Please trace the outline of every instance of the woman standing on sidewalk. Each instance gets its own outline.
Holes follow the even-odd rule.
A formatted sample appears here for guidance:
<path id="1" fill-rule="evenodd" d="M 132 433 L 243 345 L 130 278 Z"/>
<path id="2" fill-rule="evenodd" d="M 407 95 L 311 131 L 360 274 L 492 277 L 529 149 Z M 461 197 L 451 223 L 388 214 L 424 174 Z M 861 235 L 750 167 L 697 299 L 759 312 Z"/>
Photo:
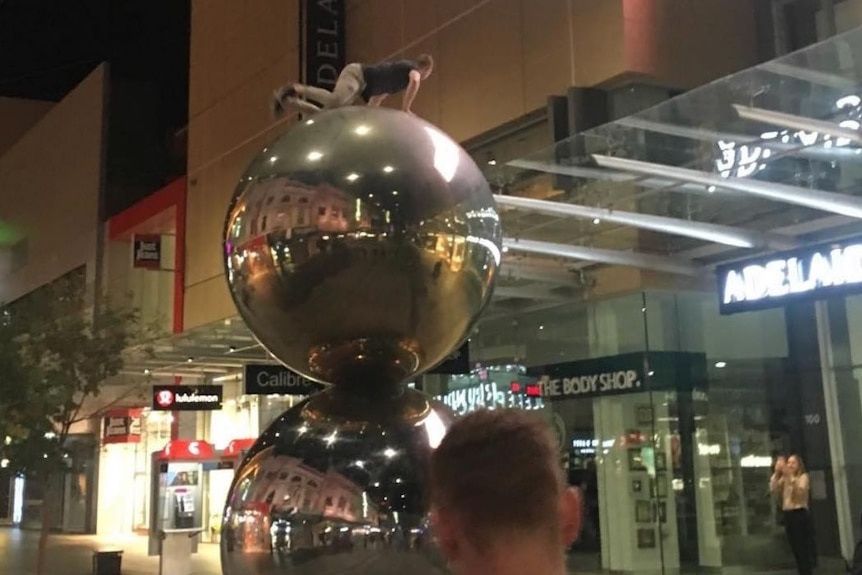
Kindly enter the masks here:
<path id="1" fill-rule="evenodd" d="M 779 457 L 776 461 L 774 473 L 770 479 L 770 492 L 781 496 L 784 524 L 787 537 L 796 562 L 799 575 L 812 575 L 815 564 L 812 523 L 809 514 L 809 501 L 810 485 L 809 476 L 805 471 L 803 462 L 799 456 L 792 455 L 786 459 Z"/>

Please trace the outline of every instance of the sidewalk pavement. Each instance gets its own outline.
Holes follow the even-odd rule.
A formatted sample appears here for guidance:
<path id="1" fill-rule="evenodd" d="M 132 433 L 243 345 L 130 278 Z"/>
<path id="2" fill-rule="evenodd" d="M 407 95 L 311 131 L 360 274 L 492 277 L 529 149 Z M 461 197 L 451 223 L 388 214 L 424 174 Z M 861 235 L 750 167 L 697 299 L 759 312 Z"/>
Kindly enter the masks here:
<path id="1" fill-rule="evenodd" d="M 52 535 L 49 539 L 45 574 L 50 575 L 91 575 L 93 571 L 93 551 L 99 549 L 123 549 L 122 564 L 122 575 L 157 575 L 159 571 L 159 558 L 147 556 L 147 538 L 139 536 L 109 537 L 64 535 Z M 0 528 L 0 575 L 31 575 L 35 573 L 36 556 L 39 536 L 39 532 L 12 528 Z M 219 546 L 214 544 L 200 544 L 197 554 L 193 556 L 193 575 L 221 575 Z"/>

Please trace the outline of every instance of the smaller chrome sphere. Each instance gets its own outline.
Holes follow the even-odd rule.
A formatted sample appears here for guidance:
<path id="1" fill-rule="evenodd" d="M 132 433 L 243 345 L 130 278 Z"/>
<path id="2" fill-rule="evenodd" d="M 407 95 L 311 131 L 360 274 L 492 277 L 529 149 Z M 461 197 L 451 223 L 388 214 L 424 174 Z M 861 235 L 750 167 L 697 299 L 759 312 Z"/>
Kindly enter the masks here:
<path id="1" fill-rule="evenodd" d="M 412 389 L 397 389 L 393 396 L 372 398 L 336 387 L 323 391 L 284 413 L 262 434 L 237 471 L 228 498 L 222 531 L 222 566 L 224 575 L 268 575 L 296 573 L 348 573 L 360 575 L 405 573 L 411 575 L 445 574 L 449 572 L 430 535 L 427 517 L 427 467 L 431 450 L 439 444 L 453 417 L 445 406 Z"/>

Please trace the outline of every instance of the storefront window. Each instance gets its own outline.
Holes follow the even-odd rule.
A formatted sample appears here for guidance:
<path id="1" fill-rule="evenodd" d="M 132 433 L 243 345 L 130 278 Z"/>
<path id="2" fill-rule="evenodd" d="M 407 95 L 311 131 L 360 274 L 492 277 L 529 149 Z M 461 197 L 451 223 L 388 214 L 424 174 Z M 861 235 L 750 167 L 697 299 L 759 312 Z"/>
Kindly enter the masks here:
<path id="1" fill-rule="evenodd" d="M 821 333 L 821 347 L 827 351 L 823 352 L 825 397 L 824 414 L 810 413 L 806 415 L 809 421 L 825 421 L 828 425 L 836 505 L 842 555 L 849 557 L 856 543 L 862 537 L 859 518 L 862 513 L 862 449 L 857 447 L 862 436 L 862 296 L 853 296 L 845 298 L 837 298 L 818 305 L 818 316 Z"/>
<path id="2" fill-rule="evenodd" d="M 808 324 L 780 309 L 720 317 L 715 294 L 649 292 L 509 314 L 494 314 L 480 323 L 470 342 L 471 373 L 462 375 L 426 377 L 426 388 L 460 414 L 480 408 L 518 407 L 541 412 L 555 431 L 570 484 L 582 487 L 586 496 L 587 514 L 584 535 L 568 554 L 571 569 L 651 572 L 708 567 L 782 568 L 792 566 L 777 502 L 767 492 L 774 455 L 801 449 L 799 389 L 820 386 L 820 381 L 793 350 L 802 343 L 787 336 L 795 330 L 805 336 Z M 855 409 L 862 410 L 855 378 Z M 526 389 L 541 388 L 539 397 L 527 396 Z"/>
<path id="3" fill-rule="evenodd" d="M 668 400 L 670 433 L 680 441 L 682 471 L 674 476 L 674 494 L 680 514 L 675 519 L 680 529 L 679 556 L 683 562 L 712 567 L 745 566 L 762 568 L 788 566 L 790 559 L 780 521 L 779 507 L 767 490 L 774 455 L 791 450 L 789 422 L 791 386 L 787 385 L 789 347 L 784 309 L 720 317 L 717 300 L 712 293 L 648 293 L 645 298 L 649 351 L 675 351 L 704 354 L 706 377 L 702 383 Z"/>

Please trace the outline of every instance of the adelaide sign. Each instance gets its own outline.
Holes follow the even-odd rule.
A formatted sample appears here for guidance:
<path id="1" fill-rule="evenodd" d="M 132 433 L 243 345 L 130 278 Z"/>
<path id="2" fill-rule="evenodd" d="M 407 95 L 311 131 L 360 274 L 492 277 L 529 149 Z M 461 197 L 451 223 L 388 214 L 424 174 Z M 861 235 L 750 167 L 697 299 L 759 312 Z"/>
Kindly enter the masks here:
<path id="1" fill-rule="evenodd" d="M 303 13 L 301 34 L 302 40 L 302 59 L 301 64 L 306 84 L 331 90 L 345 64 L 345 0 L 305 0 L 302 6 Z"/>
<path id="2" fill-rule="evenodd" d="M 809 300 L 862 291 L 862 238 L 848 240 L 781 253 L 766 257 L 723 265 L 717 268 L 718 288 L 720 299 L 720 312 L 725 315 L 765 308 L 781 306 L 792 301 Z"/>
<path id="3" fill-rule="evenodd" d="M 271 394 L 290 395 L 310 395 L 321 391 L 324 386 L 290 370 L 283 366 L 275 364 L 245 364 L 244 369 L 244 393 L 250 395 L 267 395 Z"/>
<path id="4" fill-rule="evenodd" d="M 152 410 L 157 411 L 216 411 L 222 409 L 223 387 L 219 385 L 155 385 L 153 389 L 153 395 Z"/>

